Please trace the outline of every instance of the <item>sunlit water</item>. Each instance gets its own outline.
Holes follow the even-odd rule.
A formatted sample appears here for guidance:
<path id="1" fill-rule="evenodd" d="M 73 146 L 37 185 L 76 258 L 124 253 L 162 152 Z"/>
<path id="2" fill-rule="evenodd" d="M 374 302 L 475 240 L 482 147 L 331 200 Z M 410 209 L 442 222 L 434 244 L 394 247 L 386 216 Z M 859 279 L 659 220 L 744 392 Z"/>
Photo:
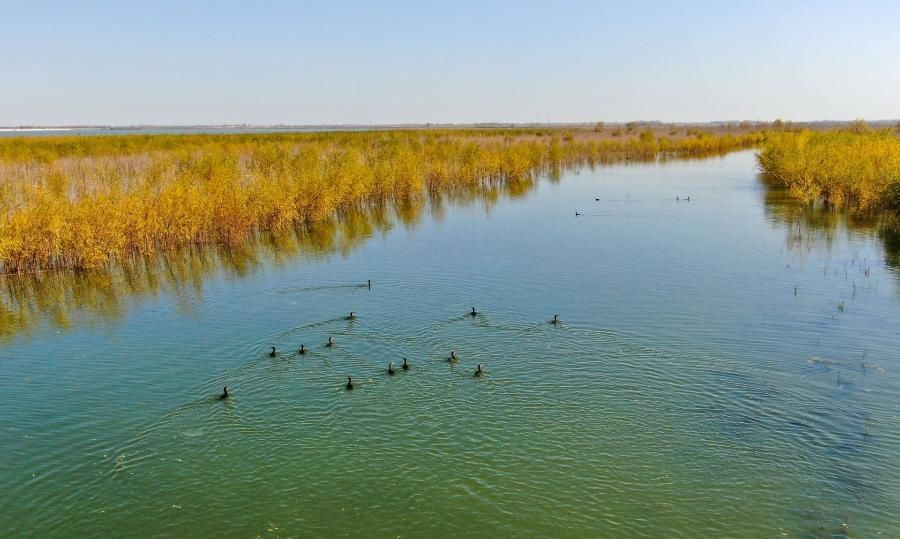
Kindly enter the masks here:
<path id="1" fill-rule="evenodd" d="M 29 287 L 7 279 L 0 358 L 0 518 L 3 535 L 128 536 L 566 536 L 899 537 L 900 496 L 900 305 L 891 239 L 835 215 L 817 217 L 759 182 L 751 151 L 708 160 L 601 167 L 465 200 L 336 223 L 320 236 L 239 254 L 185 255 L 148 270 L 114 276 L 51 276 Z M 413 367 L 389 377 L 384 369 L 405 356 Z M 225 384 L 233 394 L 227 401 L 216 398 Z M 350 393 L 343 388 L 348 375 L 357 383 Z M 477 364 L 484 364 L 484 377 L 472 376 Z"/>

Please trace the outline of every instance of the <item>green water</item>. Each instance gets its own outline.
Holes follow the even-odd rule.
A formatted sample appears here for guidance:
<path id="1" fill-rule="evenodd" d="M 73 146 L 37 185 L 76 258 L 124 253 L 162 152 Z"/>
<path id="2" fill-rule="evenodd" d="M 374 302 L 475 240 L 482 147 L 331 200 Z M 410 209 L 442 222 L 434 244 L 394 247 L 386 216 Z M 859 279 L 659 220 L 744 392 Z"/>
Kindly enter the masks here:
<path id="1" fill-rule="evenodd" d="M 802 206 L 759 181 L 751 151 L 717 159 L 584 168 L 526 183 L 344 217 L 314 232 L 264 240 L 241 251 L 207 250 L 122 266 L 112 273 L 54 274 L 2 280 L 0 324 L 0 528 L 3 536 L 468 536 L 899 537 L 900 496 L 900 287 L 897 238 L 877 225 Z M 384 370 L 407 356 L 413 368 L 390 377 Z M 352 393 L 343 388 L 348 375 L 357 383 Z M 484 377 L 472 377 L 476 364 L 484 364 Z M 215 399 L 226 384 L 233 397 Z"/>

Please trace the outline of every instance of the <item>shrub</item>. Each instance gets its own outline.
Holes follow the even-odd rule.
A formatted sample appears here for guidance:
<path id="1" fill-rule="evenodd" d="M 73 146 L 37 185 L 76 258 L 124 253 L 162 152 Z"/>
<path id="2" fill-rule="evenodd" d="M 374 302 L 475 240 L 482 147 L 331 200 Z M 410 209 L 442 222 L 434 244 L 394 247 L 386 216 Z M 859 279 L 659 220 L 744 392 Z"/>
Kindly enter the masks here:
<path id="1" fill-rule="evenodd" d="M 822 199 L 830 203 L 851 207 L 859 211 L 869 211 L 887 208 L 898 209 L 898 186 L 900 182 L 900 141 L 887 131 L 876 132 L 855 124 L 850 129 L 826 132 L 779 133 L 768 138 L 758 156 L 760 167 L 768 177 L 788 187 L 796 195 L 807 201 Z"/>

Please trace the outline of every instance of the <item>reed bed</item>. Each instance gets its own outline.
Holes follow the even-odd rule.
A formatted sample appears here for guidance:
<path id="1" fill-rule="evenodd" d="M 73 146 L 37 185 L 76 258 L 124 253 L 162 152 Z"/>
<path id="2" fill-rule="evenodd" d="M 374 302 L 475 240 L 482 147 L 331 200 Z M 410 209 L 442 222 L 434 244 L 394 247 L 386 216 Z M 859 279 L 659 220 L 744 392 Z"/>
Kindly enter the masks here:
<path id="1" fill-rule="evenodd" d="M 236 245 L 261 232 L 279 233 L 301 225 L 312 228 L 338 214 L 389 202 L 396 205 L 441 193 L 533 180 L 535 175 L 562 167 L 668 156 L 681 157 L 719 153 L 758 145 L 766 136 L 760 132 L 715 136 L 703 133 L 681 139 L 657 138 L 650 130 L 617 140 L 581 140 L 564 132 L 545 129 L 378 131 L 349 133 L 206 135 L 91 136 L 0 139 L 0 273 L 19 273 L 53 269 L 79 269 L 101 267 L 122 259 L 198 244 Z"/>
<path id="2" fill-rule="evenodd" d="M 807 202 L 821 202 L 830 207 L 845 207 L 861 213 L 869 213 L 884 210 L 900 211 L 900 140 L 889 130 L 874 131 L 858 123 L 851 128 L 839 131 L 817 132 L 804 131 L 771 133 L 764 143 L 758 157 L 760 168 L 770 180 L 788 187 L 792 194 Z"/>

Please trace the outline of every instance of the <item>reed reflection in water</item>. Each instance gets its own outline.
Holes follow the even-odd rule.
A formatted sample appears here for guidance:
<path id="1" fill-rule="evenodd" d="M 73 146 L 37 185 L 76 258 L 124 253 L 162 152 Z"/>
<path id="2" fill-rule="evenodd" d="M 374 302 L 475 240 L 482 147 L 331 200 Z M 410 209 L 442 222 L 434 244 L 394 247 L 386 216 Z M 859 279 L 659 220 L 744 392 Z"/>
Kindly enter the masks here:
<path id="1" fill-rule="evenodd" d="M 124 316 L 134 303 L 165 294 L 172 297 L 180 312 L 190 312 L 193 304 L 202 300 L 204 279 L 220 274 L 230 278 L 244 278 L 267 267 L 279 267 L 337 255 L 346 256 L 374 235 L 388 232 L 396 226 L 414 228 L 426 217 L 440 220 L 448 208 L 481 204 L 487 212 L 501 200 L 522 198 L 532 192 L 536 184 L 535 176 L 513 181 L 485 180 L 479 185 L 462 185 L 441 193 L 389 203 L 357 207 L 351 211 L 342 212 L 312 226 L 303 226 L 281 234 L 258 234 L 250 241 L 238 246 L 203 245 L 147 256 L 118 260 L 104 269 L 73 271 L 52 271 L 0 276 L 0 340 L 29 335 L 45 325 L 63 331 L 78 327 L 106 325 Z M 562 171 L 558 168 L 543 172 L 549 181 L 559 181 Z"/>

